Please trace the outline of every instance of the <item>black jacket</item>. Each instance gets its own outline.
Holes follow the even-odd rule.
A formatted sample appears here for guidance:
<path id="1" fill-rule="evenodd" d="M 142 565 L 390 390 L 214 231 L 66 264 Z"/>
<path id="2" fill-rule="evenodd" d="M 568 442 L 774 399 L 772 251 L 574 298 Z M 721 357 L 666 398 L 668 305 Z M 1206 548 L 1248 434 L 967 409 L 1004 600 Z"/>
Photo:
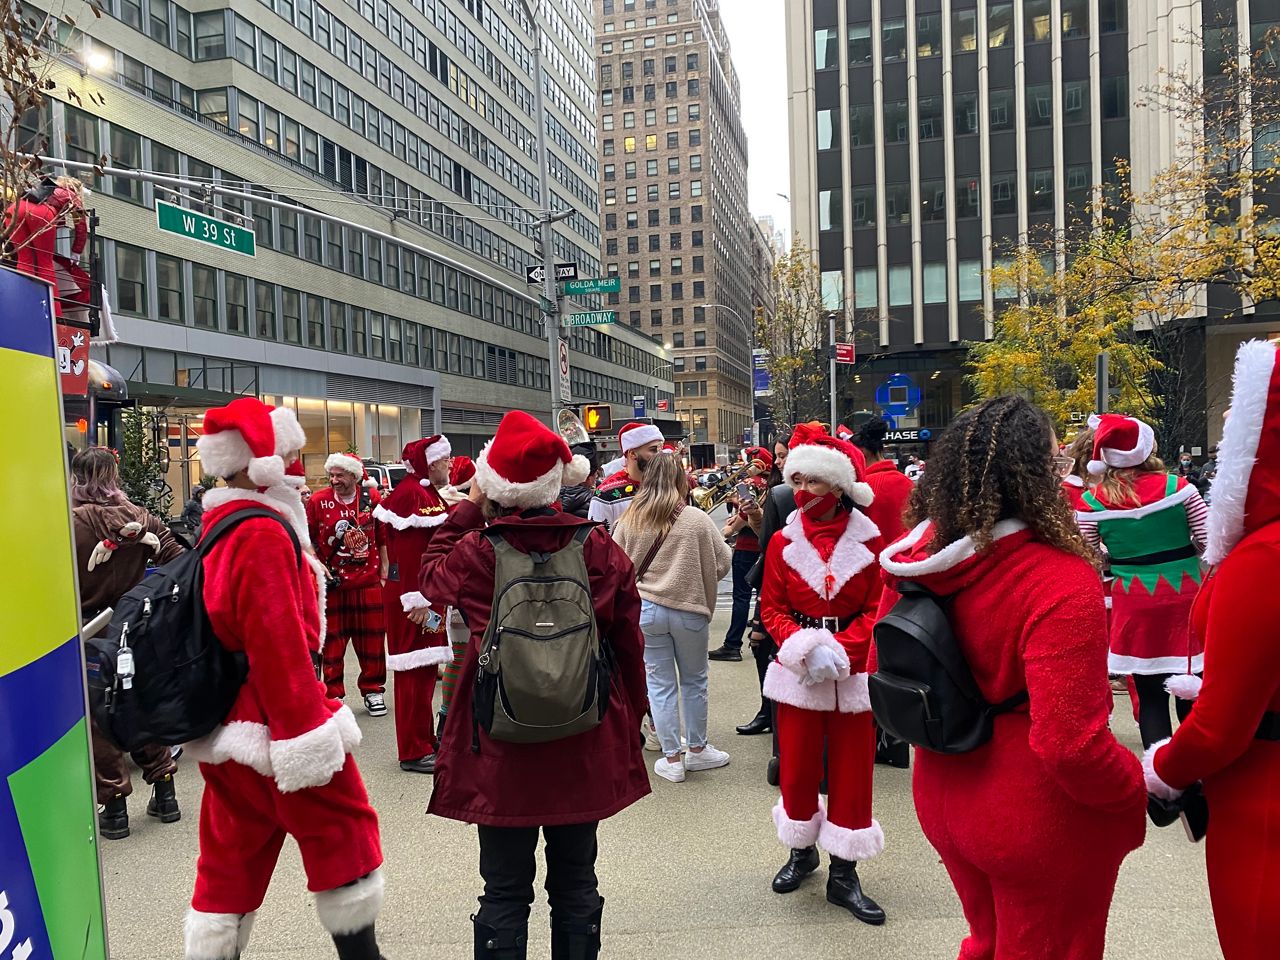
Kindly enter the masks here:
<path id="1" fill-rule="evenodd" d="M 564 512 L 583 519 L 587 519 L 589 507 L 593 494 L 592 490 L 583 485 L 561 487 L 560 500 Z"/>
<path id="2" fill-rule="evenodd" d="M 780 483 L 771 488 L 769 495 L 763 503 L 763 518 L 759 536 L 760 548 L 760 557 L 748 574 L 747 580 L 755 590 L 759 591 L 763 582 L 764 560 L 769 541 L 775 532 L 781 529 L 796 507 L 793 490 L 788 483 Z"/>

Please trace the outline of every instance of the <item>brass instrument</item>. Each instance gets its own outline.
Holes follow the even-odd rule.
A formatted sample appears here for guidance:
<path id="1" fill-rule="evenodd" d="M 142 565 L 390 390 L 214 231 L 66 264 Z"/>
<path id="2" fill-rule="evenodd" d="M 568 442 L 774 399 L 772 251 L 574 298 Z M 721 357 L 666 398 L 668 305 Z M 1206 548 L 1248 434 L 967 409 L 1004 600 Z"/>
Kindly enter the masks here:
<path id="1" fill-rule="evenodd" d="M 556 430 L 570 447 L 580 444 L 592 443 L 590 435 L 582 421 L 570 409 L 561 409 L 556 418 Z"/>
<path id="2" fill-rule="evenodd" d="M 740 466 L 735 472 L 724 477 L 711 486 L 694 488 L 690 495 L 695 506 L 702 511 L 709 513 L 727 501 L 734 492 L 737 484 L 748 477 L 751 466 L 750 462 Z"/>

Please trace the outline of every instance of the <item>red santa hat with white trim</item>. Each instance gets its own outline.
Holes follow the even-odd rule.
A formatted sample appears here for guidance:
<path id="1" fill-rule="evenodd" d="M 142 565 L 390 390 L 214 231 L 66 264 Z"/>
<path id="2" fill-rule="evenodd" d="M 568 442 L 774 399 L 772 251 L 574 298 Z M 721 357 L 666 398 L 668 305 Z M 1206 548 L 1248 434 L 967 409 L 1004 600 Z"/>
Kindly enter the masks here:
<path id="1" fill-rule="evenodd" d="M 431 464 L 452 456 L 450 441 L 443 435 L 433 435 L 419 440 L 413 441 L 405 446 L 402 456 L 402 461 L 407 470 L 420 478 L 420 483 L 425 486 L 429 484 L 428 474 Z"/>
<path id="2" fill-rule="evenodd" d="M 458 491 L 468 491 L 476 474 L 476 464 L 470 457 L 463 455 L 453 456 L 450 472 L 449 484 Z"/>
<path id="3" fill-rule="evenodd" d="M 1093 457 L 1087 466 L 1091 474 L 1102 474 L 1107 468 L 1120 469 L 1140 466 L 1150 458 L 1155 448 L 1155 433 L 1148 424 L 1134 417 L 1108 413 L 1100 415 L 1091 415 L 1088 424 L 1095 431 Z"/>
<path id="4" fill-rule="evenodd" d="M 640 447 L 655 442 L 663 442 L 664 438 L 659 428 L 652 424 L 648 424 L 635 422 L 626 424 L 619 430 L 618 438 L 621 449 L 624 454 Z"/>
<path id="5" fill-rule="evenodd" d="M 367 478 L 364 464 L 356 454 L 343 452 L 334 452 L 328 456 L 325 462 L 326 473 L 336 467 L 362 481 Z"/>
<path id="6" fill-rule="evenodd" d="M 589 463 L 585 457 L 572 454 L 564 439 L 526 412 L 516 410 L 505 414 L 494 437 L 482 450 L 477 463 L 474 481 L 491 501 L 503 507 L 525 509 L 548 506 L 558 498 L 561 487 L 582 484 L 589 472 Z"/>
<path id="7" fill-rule="evenodd" d="M 872 489 L 865 481 L 866 467 L 862 452 L 845 440 L 830 436 L 822 426 L 815 424 L 799 424 L 793 433 L 784 467 L 784 479 L 794 487 L 798 486 L 797 477 L 802 476 L 823 481 L 832 485 L 851 498 L 856 505 L 863 507 L 869 506 L 875 498 Z"/>
<path id="8" fill-rule="evenodd" d="M 272 408 L 253 397 L 241 397 L 224 407 L 209 409 L 204 416 L 202 436 L 197 440 L 197 447 L 204 470 L 218 477 L 229 478 L 246 469 L 250 481 L 260 487 L 272 487 L 284 483 L 286 465 L 277 453 L 276 425 L 272 417 Z"/>

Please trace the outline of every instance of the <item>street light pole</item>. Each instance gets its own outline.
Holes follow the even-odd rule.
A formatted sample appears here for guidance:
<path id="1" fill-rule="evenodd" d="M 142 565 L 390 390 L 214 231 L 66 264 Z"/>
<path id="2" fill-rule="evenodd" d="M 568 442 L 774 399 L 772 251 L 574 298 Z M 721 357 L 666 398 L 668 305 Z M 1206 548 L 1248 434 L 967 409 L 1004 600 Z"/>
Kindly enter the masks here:
<path id="1" fill-rule="evenodd" d="M 829 369 L 830 391 L 830 419 L 832 436 L 837 432 L 837 374 L 836 347 L 836 313 L 833 311 L 828 313 L 829 341 Z"/>

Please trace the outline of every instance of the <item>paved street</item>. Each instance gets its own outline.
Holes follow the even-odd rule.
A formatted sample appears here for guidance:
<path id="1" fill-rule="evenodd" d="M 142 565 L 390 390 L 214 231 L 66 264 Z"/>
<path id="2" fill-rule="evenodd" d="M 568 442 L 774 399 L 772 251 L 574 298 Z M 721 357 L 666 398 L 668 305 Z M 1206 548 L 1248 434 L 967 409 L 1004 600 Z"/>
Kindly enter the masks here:
<path id="1" fill-rule="evenodd" d="M 734 754 L 729 768 L 692 775 L 681 785 L 655 778 L 654 793 L 603 827 L 599 877 L 606 901 L 604 955 L 617 959 L 699 955 L 699 960 L 876 958 L 880 960 L 951 960 L 966 928 L 944 870 L 915 823 L 908 772 L 877 768 L 876 805 L 888 841 L 884 855 L 861 871 L 867 887 L 889 912 L 889 924 L 877 930 L 865 926 L 825 903 L 821 873 L 795 894 L 783 898 L 770 893 L 769 882 L 783 855 L 768 815 L 776 793 L 763 781 L 769 738 L 737 738 L 731 728 L 753 714 L 757 700 L 752 664 L 712 663 L 711 740 Z M 462 960 L 471 956 L 470 916 L 478 889 L 475 839 L 470 827 L 424 815 L 431 779 L 402 773 L 395 762 L 392 718 L 370 719 L 350 696 L 366 736 L 358 757 L 374 803 L 382 818 L 388 893 L 378 931 L 388 960 Z M 182 920 L 193 883 L 201 780 L 193 765 L 186 764 L 177 784 L 185 818 L 165 827 L 146 818 L 141 788 L 131 801 L 132 837 L 103 846 L 112 955 L 116 960 L 149 960 L 180 955 Z M 1218 957 L 1204 880 L 1202 854 L 1176 827 L 1150 835 L 1147 846 L 1127 860 L 1111 919 L 1108 958 L 1125 960 L 1164 955 L 1199 960 Z M 316 920 L 295 847 L 288 843 L 245 957 L 332 958 L 332 949 Z M 547 953 L 546 908 L 540 897 L 531 924 L 530 957 Z M 1123 738 L 1136 747 L 1136 730 L 1125 714 L 1117 716 Z M 727 607 L 717 617 L 712 636 L 727 623 Z"/>

